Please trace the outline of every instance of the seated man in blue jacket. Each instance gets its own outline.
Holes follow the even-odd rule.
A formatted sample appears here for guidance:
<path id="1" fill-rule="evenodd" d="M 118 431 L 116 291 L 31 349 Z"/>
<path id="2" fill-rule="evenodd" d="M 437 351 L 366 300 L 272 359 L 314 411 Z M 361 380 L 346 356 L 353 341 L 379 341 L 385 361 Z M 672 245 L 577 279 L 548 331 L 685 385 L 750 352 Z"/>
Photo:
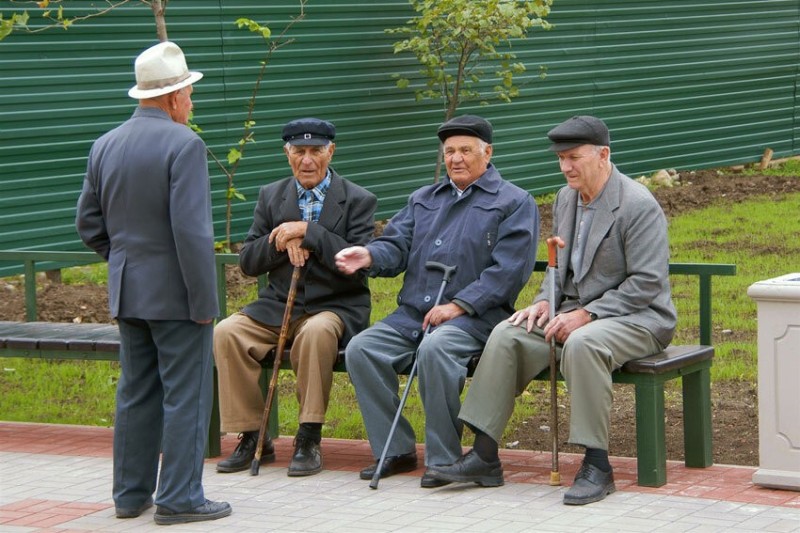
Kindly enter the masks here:
<path id="1" fill-rule="evenodd" d="M 491 123 L 481 117 L 466 115 L 447 121 L 437 131 L 443 144 L 447 176 L 441 183 L 423 187 L 410 196 L 406 207 L 392 218 L 382 235 L 365 246 L 348 247 L 337 254 L 337 266 L 347 275 L 367 268 L 370 276 L 392 277 L 404 272 L 404 282 L 397 300 L 399 305 L 393 313 L 353 338 L 346 350 L 347 368 L 355 389 L 374 457 L 380 458 L 399 402 L 397 373 L 410 366 L 416 354 L 418 360 L 419 388 L 426 415 L 425 463 L 428 467 L 453 463 L 461 454 L 462 423 L 457 418 L 469 360 L 481 351 L 494 325 L 512 314 L 516 297 L 533 272 L 540 219 L 532 195 L 504 180 L 490 161 L 493 152 Z M 381 470 L 381 478 L 417 468 L 415 433 L 406 419 L 400 420 Z M 442 273 L 425 267 L 427 261 L 458 266 L 438 306 L 433 304 L 442 281 Z M 420 484 L 427 488 L 444 485 L 425 473 Z M 372 479 L 378 462 L 360 471 L 361 479 Z M 430 324 L 433 329 L 423 338 L 423 330 Z"/>

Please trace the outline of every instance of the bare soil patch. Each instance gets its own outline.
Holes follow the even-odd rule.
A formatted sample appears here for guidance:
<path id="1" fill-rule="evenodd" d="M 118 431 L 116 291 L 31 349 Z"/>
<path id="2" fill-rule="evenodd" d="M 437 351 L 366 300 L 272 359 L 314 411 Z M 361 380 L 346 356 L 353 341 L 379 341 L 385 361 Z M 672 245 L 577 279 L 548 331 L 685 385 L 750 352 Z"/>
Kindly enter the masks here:
<path id="1" fill-rule="evenodd" d="M 668 217 L 690 210 L 703 208 L 711 204 L 734 204 L 755 195 L 765 195 L 777 199 L 788 193 L 800 192 L 800 179 L 768 176 L 749 176 L 726 169 L 680 173 L 680 185 L 655 189 L 654 194 Z M 721 464 L 758 465 L 758 438 L 757 393 L 755 384 L 747 382 L 721 382 L 712 384 L 714 461 Z M 65 285 L 49 282 L 41 274 L 38 298 L 39 320 L 58 322 L 110 322 L 105 286 L 91 285 Z M 538 383 L 530 386 L 530 393 L 520 400 L 538 404 L 541 415 L 525 421 L 514 430 L 504 445 L 525 449 L 549 450 L 551 446 L 549 429 L 548 384 Z M 633 387 L 625 385 L 615 385 L 615 394 L 610 453 L 619 456 L 636 456 Z M 683 459 L 682 405 L 679 388 L 669 388 L 666 401 L 667 458 L 677 460 Z M 0 320 L 24 320 L 24 292 L 17 278 L 0 278 Z M 562 390 L 559 399 L 560 440 L 566 440 L 570 397 Z M 240 291 L 255 281 L 241 275 L 236 268 L 228 268 L 229 291 Z M 551 211 L 549 204 L 540 208 L 543 237 L 550 234 Z M 566 452 L 580 450 L 565 444 L 560 449 Z M 741 339 L 752 343 L 756 339 Z"/>

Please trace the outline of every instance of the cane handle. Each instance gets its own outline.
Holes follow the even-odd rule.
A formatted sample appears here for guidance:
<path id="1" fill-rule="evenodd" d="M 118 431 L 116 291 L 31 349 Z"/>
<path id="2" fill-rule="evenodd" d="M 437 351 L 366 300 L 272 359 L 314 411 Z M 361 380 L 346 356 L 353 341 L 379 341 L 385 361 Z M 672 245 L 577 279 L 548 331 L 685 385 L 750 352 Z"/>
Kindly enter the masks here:
<path id="1" fill-rule="evenodd" d="M 565 242 L 558 236 L 552 236 L 546 240 L 547 245 L 548 249 L 548 266 L 554 268 L 557 266 L 557 248 L 565 248 Z"/>

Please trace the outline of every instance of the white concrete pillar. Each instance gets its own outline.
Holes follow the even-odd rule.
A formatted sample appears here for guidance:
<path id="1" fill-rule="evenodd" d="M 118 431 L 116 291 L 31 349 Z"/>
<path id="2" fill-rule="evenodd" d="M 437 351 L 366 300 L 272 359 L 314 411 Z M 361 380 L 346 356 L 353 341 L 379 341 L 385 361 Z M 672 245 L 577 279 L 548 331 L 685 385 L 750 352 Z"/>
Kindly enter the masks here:
<path id="1" fill-rule="evenodd" d="M 767 487 L 800 490 L 800 272 L 758 282 L 749 287 L 748 295 L 757 302 L 758 314 L 758 387 L 759 409 L 759 469 L 753 474 L 752 483 Z"/>

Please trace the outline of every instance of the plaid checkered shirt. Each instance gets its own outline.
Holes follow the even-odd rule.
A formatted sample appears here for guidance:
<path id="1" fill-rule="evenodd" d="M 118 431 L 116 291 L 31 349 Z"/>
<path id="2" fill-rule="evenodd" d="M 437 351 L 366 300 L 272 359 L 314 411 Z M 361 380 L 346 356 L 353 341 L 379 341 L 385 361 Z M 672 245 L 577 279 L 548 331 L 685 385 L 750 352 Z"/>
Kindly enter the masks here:
<path id="1" fill-rule="evenodd" d="M 331 173 L 329 168 L 325 177 L 317 186 L 310 190 L 304 189 L 296 179 L 296 184 L 298 200 L 298 206 L 302 215 L 303 221 L 310 222 L 318 222 L 322 208 L 325 196 L 330 185 L 331 179 Z"/>

